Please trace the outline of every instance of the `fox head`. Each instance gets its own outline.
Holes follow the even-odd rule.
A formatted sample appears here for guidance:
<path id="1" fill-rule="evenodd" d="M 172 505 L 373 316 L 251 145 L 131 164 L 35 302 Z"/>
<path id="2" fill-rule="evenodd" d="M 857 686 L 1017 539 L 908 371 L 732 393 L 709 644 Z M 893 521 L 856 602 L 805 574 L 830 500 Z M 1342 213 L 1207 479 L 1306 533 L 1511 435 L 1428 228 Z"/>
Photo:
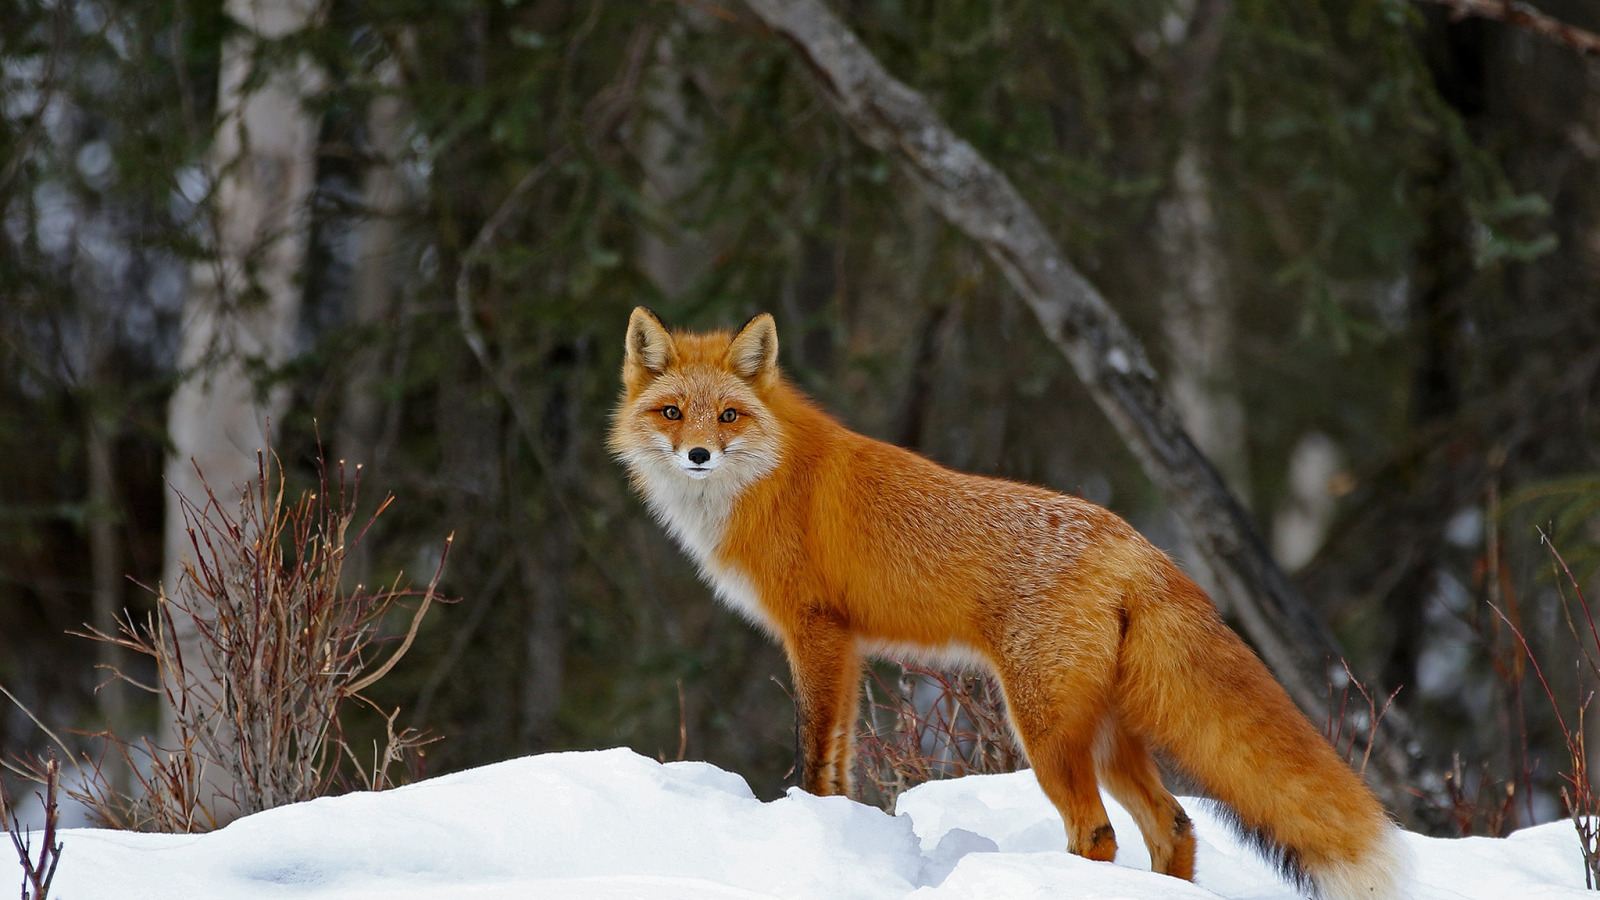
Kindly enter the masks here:
<path id="1" fill-rule="evenodd" d="M 683 489 L 702 481 L 705 487 L 736 489 L 770 472 L 777 465 L 782 434 L 765 401 L 781 378 L 777 364 L 778 344 L 775 322 L 769 314 L 757 315 L 736 333 L 718 331 L 703 333 L 669 332 L 652 312 L 640 306 L 632 312 L 626 336 L 623 370 L 624 393 L 614 419 L 608 445 L 648 496 L 652 489 Z"/>

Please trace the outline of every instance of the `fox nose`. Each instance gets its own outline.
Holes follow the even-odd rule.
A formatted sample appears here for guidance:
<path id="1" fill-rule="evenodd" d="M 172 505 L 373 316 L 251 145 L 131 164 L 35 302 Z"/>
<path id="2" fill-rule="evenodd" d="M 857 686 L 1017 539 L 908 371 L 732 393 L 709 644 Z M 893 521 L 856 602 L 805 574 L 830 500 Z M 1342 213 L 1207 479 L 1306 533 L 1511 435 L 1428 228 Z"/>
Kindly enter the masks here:
<path id="1" fill-rule="evenodd" d="M 703 465 L 709 461 L 711 454 L 706 448 L 700 447 L 690 449 L 687 455 L 690 462 L 695 465 Z"/>

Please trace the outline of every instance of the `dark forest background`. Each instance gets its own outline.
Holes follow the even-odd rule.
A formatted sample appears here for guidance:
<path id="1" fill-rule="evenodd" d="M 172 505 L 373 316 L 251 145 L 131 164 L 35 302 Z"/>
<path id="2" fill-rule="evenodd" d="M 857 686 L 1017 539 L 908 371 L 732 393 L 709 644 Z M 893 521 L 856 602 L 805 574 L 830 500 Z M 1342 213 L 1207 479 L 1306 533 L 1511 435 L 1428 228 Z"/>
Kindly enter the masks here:
<path id="1" fill-rule="evenodd" d="M 441 738 L 424 757 L 430 775 L 531 752 L 622 745 L 670 758 L 679 748 L 746 776 L 763 797 L 778 793 L 793 759 L 792 714 L 782 653 L 712 601 L 689 564 L 645 513 L 603 448 L 629 310 L 643 303 L 682 327 L 732 326 L 763 310 L 778 317 L 785 370 L 849 425 L 961 469 L 1042 483 L 1110 506 L 1183 561 L 1188 551 L 1176 518 L 997 269 L 835 116 L 791 51 L 734 0 L 329 0 L 300 26 L 249 44 L 247 88 L 294 71 L 315 137 L 298 260 L 283 352 L 244 360 L 259 397 L 280 397 L 271 433 L 292 487 L 313 487 L 319 458 L 362 464 L 363 508 L 394 494 L 347 574 L 367 583 L 428 579 L 446 534 L 456 535 L 440 589 L 460 601 L 429 613 L 414 649 L 369 695 Z M 1588 689 L 1544 531 L 1592 597 L 1600 545 L 1600 62 L 1523 29 L 1402 0 L 841 0 L 831 5 L 881 59 L 1014 183 L 1154 356 L 1187 423 L 1363 676 L 1391 688 L 1417 726 L 1425 768 L 1409 818 L 1441 831 L 1456 821 L 1444 775 L 1458 758 L 1469 800 L 1492 808 L 1516 782 L 1515 823 L 1557 817 L 1565 751 L 1551 706 L 1496 607 L 1525 634 L 1570 719 Z M 170 399 L 202 370 L 178 363 L 198 272 L 215 263 L 207 229 L 223 216 L 212 155 L 225 48 L 242 26 L 214 0 L 0 0 L 0 682 L 56 728 L 154 731 L 158 708 L 146 695 L 97 687 L 108 650 L 67 631 L 149 609 L 165 563 Z M 17 708 L 0 711 L 0 752 L 32 753 L 47 741 Z M 1542 0 L 1539 8 L 1580 28 L 1600 29 L 1600 6 L 1584 0 Z"/>

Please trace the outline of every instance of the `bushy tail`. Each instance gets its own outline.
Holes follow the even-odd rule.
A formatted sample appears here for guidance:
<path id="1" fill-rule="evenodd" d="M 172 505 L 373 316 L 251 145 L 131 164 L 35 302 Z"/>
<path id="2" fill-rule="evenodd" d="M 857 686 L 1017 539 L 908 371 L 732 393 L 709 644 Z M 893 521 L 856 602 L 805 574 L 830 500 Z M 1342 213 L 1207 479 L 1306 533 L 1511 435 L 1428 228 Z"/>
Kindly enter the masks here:
<path id="1" fill-rule="evenodd" d="M 1373 794 L 1298 709 L 1251 650 L 1221 621 L 1213 604 L 1194 582 L 1170 564 L 1164 590 L 1131 602 L 1121 665 L 1120 711 L 1127 726 L 1158 747 L 1230 810 L 1241 833 L 1305 893 L 1327 900 L 1399 898 L 1406 875 L 1406 853 L 1398 832 Z"/>

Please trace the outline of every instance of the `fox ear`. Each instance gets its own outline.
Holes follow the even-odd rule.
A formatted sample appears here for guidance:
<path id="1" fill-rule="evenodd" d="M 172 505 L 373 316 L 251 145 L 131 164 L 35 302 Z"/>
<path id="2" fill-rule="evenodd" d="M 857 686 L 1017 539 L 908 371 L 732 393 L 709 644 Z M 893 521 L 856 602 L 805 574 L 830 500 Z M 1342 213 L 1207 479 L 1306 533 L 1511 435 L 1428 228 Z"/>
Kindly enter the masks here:
<path id="1" fill-rule="evenodd" d="M 642 306 L 635 308 L 631 315 L 625 341 L 625 366 L 638 366 L 651 373 L 659 375 L 674 362 L 676 351 L 672 338 L 655 314 Z"/>
<path id="2" fill-rule="evenodd" d="M 778 343 L 775 322 L 770 314 L 762 313 L 749 321 L 731 341 L 727 354 L 728 365 L 739 375 L 748 380 L 761 379 L 777 371 Z"/>

